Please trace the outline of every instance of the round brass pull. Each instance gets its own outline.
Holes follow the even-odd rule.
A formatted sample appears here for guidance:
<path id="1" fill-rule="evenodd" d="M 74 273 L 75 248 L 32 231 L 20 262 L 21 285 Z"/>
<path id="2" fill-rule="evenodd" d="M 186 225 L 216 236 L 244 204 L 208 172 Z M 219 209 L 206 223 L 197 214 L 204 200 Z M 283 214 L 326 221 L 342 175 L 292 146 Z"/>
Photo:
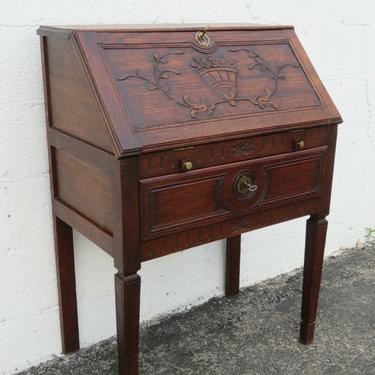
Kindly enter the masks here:
<path id="1" fill-rule="evenodd" d="M 182 161 L 182 170 L 185 171 L 189 171 L 193 169 L 193 163 L 190 161 Z"/>
<path id="2" fill-rule="evenodd" d="M 255 191 L 259 188 L 258 187 L 255 183 L 251 182 L 253 177 L 249 174 L 244 174 L 237 179 L 236 188 L 238 194 L 243 196 Z"/>
<path id="3" fill-rule="evenodd" d="M 296 149 L 300 150 L 304 148 L 305 147 L 305 143 L 304 140 L 300 140 L 295 142 Z"/>

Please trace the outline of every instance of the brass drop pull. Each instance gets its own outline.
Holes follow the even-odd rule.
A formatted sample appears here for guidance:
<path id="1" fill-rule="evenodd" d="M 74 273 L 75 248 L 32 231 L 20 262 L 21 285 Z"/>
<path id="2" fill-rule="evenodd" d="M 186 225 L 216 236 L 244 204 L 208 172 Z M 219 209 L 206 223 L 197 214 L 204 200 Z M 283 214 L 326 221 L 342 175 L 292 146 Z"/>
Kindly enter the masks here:
<path id="1" fill-rule="evenodd" d="M 305 147 L 305 143 L 304 140 L 298 140 L 300 141 L 295 141 L 295 148 L 296 150 L 300 150 L 304 148 Z"/>
<path id="2" fill-rule="evenodd" d="M 193 169 L 193 163 L 190 161 L 182 161 L 181 163 L 181 167 L 183 171 L 189 171 Z"/>
<path id="3" fill-rule="evenodd" d="M 244 196 L 256 191 L 258 187 L 255 183 L 251 182 L 253 177 L 249 174 L 244 174 L 237 179 L 236 185 L 236 189 L 238 194 Z"/>

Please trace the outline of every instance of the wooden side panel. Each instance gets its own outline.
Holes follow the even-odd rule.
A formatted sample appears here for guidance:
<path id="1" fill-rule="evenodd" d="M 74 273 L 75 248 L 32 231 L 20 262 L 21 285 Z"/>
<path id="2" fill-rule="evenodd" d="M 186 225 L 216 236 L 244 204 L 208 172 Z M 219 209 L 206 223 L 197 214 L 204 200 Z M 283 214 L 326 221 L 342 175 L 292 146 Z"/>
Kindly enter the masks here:
<path id="1" fill-rule="evenodd" d="M 112 206 L 112 189 L 110 177 L 102 174 L 95 168 L 71 156 L 63 150 L 55 149 L 54 153 L 54 157 L 56 165 L 56 198 L 72 209 L 88 219 L 106 232 L 111 233 L 113 225 Z"/>
<path id="2" fill-rule="evenodd" d="M 45 62 L 47 65 L 46 73 L 47 71 L 46 84 L 48 85 L 50 126 L 63 131 L 86 142 L 113 153 L 113 145 L 102 114 L 84 68 L 77 50 L 72 39 L 54 38 L 46 38 L 46 53 Z"/>

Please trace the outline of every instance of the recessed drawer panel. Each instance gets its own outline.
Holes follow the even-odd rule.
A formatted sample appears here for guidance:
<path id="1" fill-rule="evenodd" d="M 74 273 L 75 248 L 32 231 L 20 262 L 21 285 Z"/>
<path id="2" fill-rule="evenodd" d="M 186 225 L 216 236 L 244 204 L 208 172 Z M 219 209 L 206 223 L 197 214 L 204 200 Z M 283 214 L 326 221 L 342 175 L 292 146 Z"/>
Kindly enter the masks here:
<path id="1" fill-rule="evenodd" d="M 265 168 L 266 178 L 267 178 L 264 198 L 262 200 L 262 204 L 273 202 L 290 197 L 295 197 L 301 194 L 305 194 L 309 192 L 314 192 L 319 190 L 320 175 L 321 169 L 321 163 L 315 158 L 311 159 L 292 161 L 288 163 L 282 162 L 279 164 L 272 165 Z"/>
<path id="2" fill-rule="evenodd" d="M 321 195 L 324 184 L 324 166 L 327 147 L 323 146 L 314 149 L 228 164 L 184 173 L 146 179 L 140 181 L 142 200 L 142 223 L 143 239 L 148 239 L 202 225 L 227 219 L 235 215 L 244 214 L 270 207 L 284 204 Z"/>
<path id="3" fill-rule="evenodd" d="M 167 228 L 172 225 L 176 226 L 196 219 L 200 220 L 214 216 L 220 215 L 225 210 L 222 204 L 220 204 L 220 194 L 222 189 L 223 175 L 206 178 L 200 178 L 190 181 L 173 185 L 162 186 L 159 188 L 155 188 L 148 192 L 152 209 L 150 219 L 153 230 Z"/>

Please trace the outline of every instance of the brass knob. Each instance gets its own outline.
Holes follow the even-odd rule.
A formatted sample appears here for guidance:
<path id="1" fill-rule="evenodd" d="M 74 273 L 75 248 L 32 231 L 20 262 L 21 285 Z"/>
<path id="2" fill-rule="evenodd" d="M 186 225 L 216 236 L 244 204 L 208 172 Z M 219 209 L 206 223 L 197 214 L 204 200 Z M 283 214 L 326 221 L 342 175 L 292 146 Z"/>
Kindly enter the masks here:
<path id="1" fill-rule="evenodd" d="M 300 141 L 296 141 L 295 144 L 295 148 L 298 150 L 300 150 L 304 148 L 305 147 L 305 143 L 304 140 L 298 140 Z"/>
<path id="2" fill-rule="evenodd" d="M 193 169 L 193 163 L 190 161 L 182 161 L 182 170 L 185 171 L 189 171 Z"/>

